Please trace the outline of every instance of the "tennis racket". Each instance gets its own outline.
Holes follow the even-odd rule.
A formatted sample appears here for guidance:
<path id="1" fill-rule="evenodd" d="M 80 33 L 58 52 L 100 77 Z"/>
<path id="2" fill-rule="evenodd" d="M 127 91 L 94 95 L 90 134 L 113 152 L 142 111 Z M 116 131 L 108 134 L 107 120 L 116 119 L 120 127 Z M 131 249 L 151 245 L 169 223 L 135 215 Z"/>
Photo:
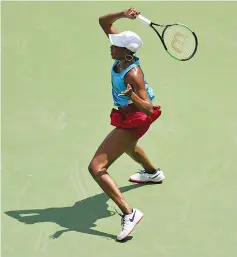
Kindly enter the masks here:
<path id="1" fill-rule="evenodd" d="M 177 60 L 182 61 L 186 61 L 191 59 L 195 54 L 197 50 L 198 44 L 198 40 L 196 35 L 192 30 L 191 28 L 184 24 L 178 23 L 166 25 L 161 25 L 150 21 L 150 20 L 139 14 L 137 17 L 140 20 L 144 23 L 150 26 L 156 33 L 160 39 L 165 49 L 171 57 L 172 57 Z M 160 34 L 158 31 L 158 27 L 163 28 L 163 32 Z"/>

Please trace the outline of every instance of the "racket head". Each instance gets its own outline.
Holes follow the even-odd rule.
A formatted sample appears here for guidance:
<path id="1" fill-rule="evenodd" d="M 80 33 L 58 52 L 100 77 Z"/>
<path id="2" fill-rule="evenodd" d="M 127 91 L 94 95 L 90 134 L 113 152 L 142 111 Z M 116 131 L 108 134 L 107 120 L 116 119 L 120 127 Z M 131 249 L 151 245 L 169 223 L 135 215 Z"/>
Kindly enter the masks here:
<path id="1" fill-rule="evenodd" d="M 167 25 L 163 31 L 161 36 L 167 52 L 168 52 L 170 56 L 177 60 L 182 61 L 186 61 L 191 59 L 195 54 L 197 50 L 198 44 L 198 40 L 196 35 L 192 30 L 191 28 L 184 24 L 178 23 L 170 25 Z"/>

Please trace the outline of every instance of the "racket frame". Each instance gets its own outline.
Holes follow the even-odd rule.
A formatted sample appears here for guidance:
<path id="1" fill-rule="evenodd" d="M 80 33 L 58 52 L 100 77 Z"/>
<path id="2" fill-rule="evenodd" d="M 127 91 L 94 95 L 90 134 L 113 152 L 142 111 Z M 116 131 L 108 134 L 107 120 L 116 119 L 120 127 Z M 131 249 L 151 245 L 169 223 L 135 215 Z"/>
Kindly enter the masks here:
<path id="1" fill-rule="evenodd" d="M 160 39 L 163 45 L 163 46 L 169 55 L 175 59 L 181 61 L 186 61 L 191 59 L 195 54 L 197 50 L 198 44 L 198 40 L 196 35 L 192 29 L 186 25 L 182 23 L 177 23 L 165 25 L 155 23 L 151 21 L 145 17 L 140 14 L 137 17 L 139 20 L 148 25 L 154 30 Z M 193 34 L 195 41 L 195 48 L 192 54 L 192 55 L 187 58 L 183 59 L 178 58 L 170 53 L 167 48 L 167 46 L 166 46 L 163 38 L 166 30 L 170 27 L 176 25 L 180 25 L 185 27 Z M 163 27 L 164 29 L 161 36 L 160 34 L 156 28 L 155 29 L 154 25 L 159 27 Z"/>

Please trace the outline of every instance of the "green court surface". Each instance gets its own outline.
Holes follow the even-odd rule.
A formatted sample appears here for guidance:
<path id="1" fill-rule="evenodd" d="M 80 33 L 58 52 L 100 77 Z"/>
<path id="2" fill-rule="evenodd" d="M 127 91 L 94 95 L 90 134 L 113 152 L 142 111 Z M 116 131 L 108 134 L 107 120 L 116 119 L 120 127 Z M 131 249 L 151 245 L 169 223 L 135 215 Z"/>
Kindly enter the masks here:
<path id="1" fill-rule="evenodd" d="M 237 114 L 237 27 L 236 20 L 237 2 L 37 2 L 3 2 L 2 7 L 2 195 L 2 257 L 128 257 L 237 257 L 237 231 L 236 227 L 237 207 Z M 128 182 L 129 176 L 141 168 L 124 154 L 109 170 L 131 205 L 142 210 L 146 216 L 126 243 L 116 243 L 115 238 L 120 231 L 120 218 L 114 211 L 114 204 L 102 192 L 87 171 L 87 166 L 97 147 L 111 129 L 109 116 L 112 105 L 110 78 L 110 69 L 113 62 L 110 57 L 109 43 L 98 24 L 98 16 L 127 8 L 132 5 L 150 19 L 164 24 L 178 21 L 190 25 L 195 31 L 199 40 L 199 47 L 196 56 L 190 61 L 181 63 L 171 58 L 165 51 L 153 31 L 139 21 L 124 20 L 117 22 L 117 30 L 134 30 L 143 38 L 144 45 L 139 54 L 147 80 L 157 93 L 156 103 L 162 106 L 163 114 L 140 142 L 153 162 L 164 170 L 166 177 L 164 184 L 139 186 Z"/>

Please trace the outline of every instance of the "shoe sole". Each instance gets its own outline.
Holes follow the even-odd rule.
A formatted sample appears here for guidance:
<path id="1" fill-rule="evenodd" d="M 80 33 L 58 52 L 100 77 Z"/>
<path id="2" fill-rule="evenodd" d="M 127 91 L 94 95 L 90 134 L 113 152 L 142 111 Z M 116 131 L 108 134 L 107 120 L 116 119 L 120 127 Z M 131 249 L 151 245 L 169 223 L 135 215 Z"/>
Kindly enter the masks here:
<path id="1" fill-rule="evenodd" d="M 118 241 L 122 241 L 128 237 L 133 231 L 135 229 L 136 225 L 138 225 L 143 218 L 145 216 L 143 215 L 136 223 L 132 230 L 124 237 L 121 239 L 119 239 L 117 238 Z"/>
<path id="2" fill-rule="evenodd" d="M 161 179 L 156 181 L 152 180 L 145 181 L 133 179 L 129 179 L 129 181 L 137 183 L 162 183 L 165 178 L 165 177 Z"/>

